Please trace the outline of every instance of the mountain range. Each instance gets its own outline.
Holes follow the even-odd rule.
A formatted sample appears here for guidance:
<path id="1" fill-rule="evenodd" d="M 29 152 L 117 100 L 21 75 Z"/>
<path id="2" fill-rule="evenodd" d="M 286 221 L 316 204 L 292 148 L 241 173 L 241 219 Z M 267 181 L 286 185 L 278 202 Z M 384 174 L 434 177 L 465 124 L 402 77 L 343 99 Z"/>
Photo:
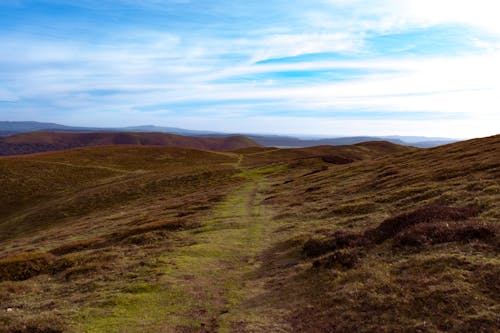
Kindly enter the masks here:
<path id="1" fill-rule="evenodd" d="M 260 145 L 265 146 L 286 147 L 290 148 L 299 147 L 309 147 L 321 145 L 347 145 L 370 141 L 378 141 L 383 140 L 397 144 L 408 145 L 421 148 L 428 148 L 460 141 L 459 139 L 445 138 L 433 138 L 410 136 L 369 136 L 318 138 L 313 138 L 306 136 L 275 135 L 248 133 L 225 133 L 210 131 L 192 130 L 173 127 L 163 127 L 151 125 L 124 127 L 112 127 L 108 128 L 94 127 L 81 127 L 69 126 L 52 123 L 46 123 L 30 121 L 22 122 L 18 122 L 0 121 L 0 137 L 10 136 L 16 134 L 37 131 L 64 132 L 152 132 L 191 136 L 207 136 L 211 137 L 224 136 L 242 135 L 246 136 Z"/>

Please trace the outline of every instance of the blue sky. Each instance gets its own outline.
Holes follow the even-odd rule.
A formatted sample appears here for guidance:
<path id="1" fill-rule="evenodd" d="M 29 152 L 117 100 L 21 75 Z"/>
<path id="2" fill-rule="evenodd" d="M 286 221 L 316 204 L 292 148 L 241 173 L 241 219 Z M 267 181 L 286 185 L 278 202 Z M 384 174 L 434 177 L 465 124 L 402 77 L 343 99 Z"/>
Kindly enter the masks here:
<path id="1" fill-rule="evenodd" d="M 294 1 L 270 0 L 223 1 L 219 0 L 79 0 L 3 0 L 0 6 L 0 120 L 31 120 L 57 122 L 70 125 L 119 126 L 150 124 L 232 132 L 338 135 L 417 135 L 459 137 L 476 137 L 500 133 L 500 25 L 497 18 L 500 4 L 493 0 L 298 0 Z"/>

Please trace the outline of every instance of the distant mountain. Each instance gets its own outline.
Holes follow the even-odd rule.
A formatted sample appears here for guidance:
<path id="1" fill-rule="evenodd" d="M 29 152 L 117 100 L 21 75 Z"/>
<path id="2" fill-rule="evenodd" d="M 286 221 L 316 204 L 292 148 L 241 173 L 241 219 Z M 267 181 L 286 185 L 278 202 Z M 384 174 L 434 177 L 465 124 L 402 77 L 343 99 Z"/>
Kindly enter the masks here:
<path id="1" fill-rule="evenodd" d="M 121 128 L 117 129 L 130 132 L 154 132 L 167 133 L 183 135 L 221 135 L 221 133 L 217 132 L 210 131 L 194 130 L 185 129 L 173 127 L 163 127 L 151 125 L 145 125 L 143 126 L 137 126 Z"/>
<path id="2" fill-rule="evenodd" d="M 0 139 L 0 155 L 13 155 L 26 154 L 91 146 L 118 145 L 135 145 L 158 146 L 191 148 L 207 150 L 215 150 L 226 151 L 258 146 L 258 144 L 244 136 L 208 137 L 193 137 L 162 133 L 103 132 L 93 133 L 72 133 L 50 132 L 31 132 L 18 134 Z"/>
<path id="3" fill-rule="evenodd" d="M 286 147 L 308 147 L 328 145 L 336 146 L 343 145 L 351 145 L 366 142 L 375 141 L 379 141 L 382 139 L 378 137 L 348 137 L 320 139 L 301 139 L 293 137 L 281 136 L 260 136 L 248 135 L 248 137 L 261 145 L 265 146 Z M 405 145 L 405 141 L 394 139 L 388 139 L 387 141 L 396 144 Z"/>
<path id="4" fill-rule="evenodd" d="M 285 148 L 310 147 L 324 145 L 330 145 L 334 146 L 343 145 L 350 145 L 372 141 L 385 141 L 400 145 L 412 146 L 419 148 L 430 148 L 460 141 L 461 140 L 446 138 L 433 138 L 410 136 L 394 136 L 372 137 L 368 136 L 346 137 L 327 138 L 309 139 L 288 136 L 270 135 L 251 135 L 245 135 L 263 146 L 273 146 Z"/>
<path id="5" fill-rule="evenodd" d="M 408 143 L 408 145 L 409 145 L 420 148 L 431 148 L 435 147 L 449 144 L 454 143 L 459 141 L 461 140 L 453 140 L 449 139 L 451 140 L 435 140 L 416 142 L 412 143 Z"/>
<path id="6" fill-rule="evenodd" d="M 430 148 L 448 144 L 457 142 L 462 140 L 457 139 L 447 138 L 433 137 L 411 136 L 386 136 L 381 138 L 387 141 L 394 140 L 400 140 L 405 144 L 420 148 Z"/>
<path id="7" fill-rule="evenodd" d="M 30 121 L 13 122 L 9 121 L 0 121 L 0 136 L 5 136 L 20 133 L 37 131 L 48 130 L 54 131 L 76 129 L 76 127 L 71 127 L 53 123 L 45 123 Z"/>
<path id="8" fill-rule="evenodd" d="M 0 139 L 1 137 L 5 137 L 16 134 L 19 132 L 7 131 L 0 131 Z"/>
<path id="9" fill-rule="evenodd" d="M 426 142 L 431 141 L 435 142 L 446 141 L 457 141 L 459 140 L 449 138 L 435 137 L 415 136 L 398 136 L 394 135 L 396 136 L 384 136 L 381 138 L 391 139 L 395 139 L 400 140 L 404 142 L 411 143 Z"/>
<path id="10" fill-rule="evenodd" d="M 324 145 L 349 145 L 371 141 L 378 141 L 382 140 L 401 145 L 408 145 L 421 148 L 429 148 L 459 141 L 459 140 L 447 138 L 432 138 L 416 136 L 385 136 L 381 137 L 369 136 L 345 137 L 321 138 L 308 138 L 297 136 L 254 134 L 237 133 L 231 134 L 210 131 L 194 130 L 172 127 L 163 127 L 151 125 L 136 126 L 117 128 L 81 127 L 68 126 L 52 123 L 45 123 L 29 121 L 19 122 L 0 121 L 0 137 L 36 131 L 84 133 L 93 132 L 138 132 L 165 133 L 201 137 L 224 137 L 238 135 L 243 135 L 250 138 L 257 143 L 264 146 L 286 147 L 290 148 L 297 147 L 308 147 Z"/>
<path id="11" fill-rule="evenodd" d="M 29 121 L 18 122 L 0 121 L 0 136 L 5 136 L 20 133 L 24 133 L 38 131 L 70 132 L 150 132 L 167 133 L 183 135 L 200 135 L 221 134 L 216 132 L 206 131 L 191 130 L 173 127 L 161 127 L 152 125 L 136 126 L 119 128 L 109 127 L 111 128 L 91 127 L 83 127 L 69 126 L 52 123 L 48 123 Z"/>

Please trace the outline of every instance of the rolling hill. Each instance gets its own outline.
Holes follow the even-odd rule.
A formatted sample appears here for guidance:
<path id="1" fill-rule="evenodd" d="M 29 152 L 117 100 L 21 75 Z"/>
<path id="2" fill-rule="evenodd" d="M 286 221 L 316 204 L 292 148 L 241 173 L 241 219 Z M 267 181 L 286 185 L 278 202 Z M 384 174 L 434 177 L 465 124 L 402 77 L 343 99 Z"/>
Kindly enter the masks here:
<path id="1" fill-rule="evenodd" d="M 211 150 L 219 150 L 224 151 L 255 146 L 259 145 L 244 136 L 210 137 L 192 137 L 161 133 L 109 132 L 81 133 L 43 132 L 31 132 L 14 135 L 0 139 L 0 155 L 10 155 L 27 154 L 91 146 L 120 145 L 133 145 L 183 147 Z"/>
<path id="2" fill-rule="evenodd" d="M 287 148 L 310 147 L 324 145 L 349 145 L 371 141 L 388 141 L 396 144 L 405 145 L 422 148 L 429 148 L 459 141 L 458 139 L 442 138 L 434 138 L 410 136 L 368 136 L 321 138 L 313 138 L 300 136 L 278 135 L 247 133 L 234 133 L 230 134 L 203 130 L 194 130 L 172 127 L 166 127 L 150 125 L 122 127 L 108 127 L 110 128 L 68 126 L 52 123 L 48 123 L 29 121 L 0 121 L 0 137 L 37 131 L 50 132 L 77 133 L 108 132 L 135 132 L 164 133 L 188 136 L 205 137 L 210 137 L 245 136 L 262 146 L 289 147 Z"/>
<path id="3" fill-rule="evenodd" d="M 222 152 L 173 147 L 128 145 L 83 148 L 32 155 L 1 157 L 0 167 L 0 332 L 215 332 L 496 332 L 500 326 L 498 282 L 500 278 L 500 135 L 427 149 L 413 148 L 380 141 L 351 145 L 285 149 L 248 146 Z"/>

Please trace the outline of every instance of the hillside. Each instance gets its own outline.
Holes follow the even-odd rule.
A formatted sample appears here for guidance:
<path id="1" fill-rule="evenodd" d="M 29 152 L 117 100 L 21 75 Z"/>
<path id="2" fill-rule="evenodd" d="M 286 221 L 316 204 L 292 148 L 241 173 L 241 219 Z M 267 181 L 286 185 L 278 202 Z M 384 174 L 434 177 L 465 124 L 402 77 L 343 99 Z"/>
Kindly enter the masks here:
<path id="1" fill-rule="evenodd" d="M 500 326 L 500 289 L 499 226 L 500 212 L 500 135 L 428 149 L 411 148 L 380 141 L 346 146 L 324 146 L 296 149 L 241 147 L 227 152 L 203 151 L 188 148 L 127 146 L 88 147 L 66 151 L 0 158 L 0 291 L 0 332 L 8 332 L 351 332 L 496 332 Z"/>
<path id="2" fill-rule="evenodd" d="M 0 155 L 10 155 L 27 154 L 91 146 L 124 145 L 167 146 L 226 151 L 255 146 L 259 146 L 256 143 L 245 137 L 241 136 L 215 137 L 193 137 L 162 133 L 108 132 L 78 133 L 44 132 L 31 132 L 0 138 Z"/>
<path id="3" fill-rule="evenodd" d="M 500 200 L 500 135 L 426 150 L 421 150 L 328 169 L 317 167 L 314 173 L 302 165 L 295 165 L 268 194 L 266 202 L 283 222 L 282 230 L 294 230 L 295 237 L 286 236 L 270 266 L 275 265 L 272 297 L 276 302 L 274 306 L 288 308 L 291 314 L 293 331 L 316 332 L 370 332 L 374 331 L 465 332 L 475 331 L 494 332 L 500 327 L 498 282 L 500 278 L 499 238 Z M 281 269 L 287 262 L 292 268 Z"/>

